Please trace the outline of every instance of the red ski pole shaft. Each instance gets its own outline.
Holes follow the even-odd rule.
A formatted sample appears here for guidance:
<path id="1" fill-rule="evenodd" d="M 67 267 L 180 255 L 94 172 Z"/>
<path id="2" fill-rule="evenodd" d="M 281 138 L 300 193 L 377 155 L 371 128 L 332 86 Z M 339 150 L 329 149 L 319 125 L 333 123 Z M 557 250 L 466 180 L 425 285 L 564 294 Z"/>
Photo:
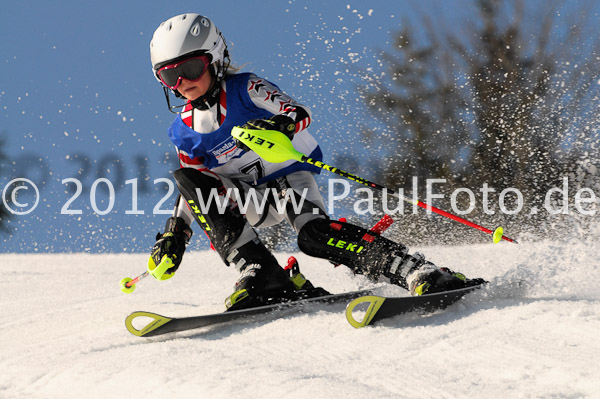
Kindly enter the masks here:
<path id="1" fill-rule="evenodd" d="M 326 164 L 320 161 L 316 161 L 303 155 L 301 161 L 310 164 L 366 186 L 372 188 L 382 191 L 386 191 L 399 199 L 435 213 L 465 225 L 494 236 L 496 239 L 495 232 L 458 216 L 442 210 L 433 206 L 427 204 L 417 199 L 412 199 L 399 194 L 381 185 L 335 167 Z M 510 242 L 517 243 L 515 240 L 503 235 L 497 239 L 501 239 Z"/>
<path id="2" fill-rule="evenodd" d="M 129 288 L 134 285 L 142 279 L 146 277 L 149 273 L 150 272 L 146 271 L 145 272 L 139 275 L 130 281 L 125 284 L 126 287 Z"/>

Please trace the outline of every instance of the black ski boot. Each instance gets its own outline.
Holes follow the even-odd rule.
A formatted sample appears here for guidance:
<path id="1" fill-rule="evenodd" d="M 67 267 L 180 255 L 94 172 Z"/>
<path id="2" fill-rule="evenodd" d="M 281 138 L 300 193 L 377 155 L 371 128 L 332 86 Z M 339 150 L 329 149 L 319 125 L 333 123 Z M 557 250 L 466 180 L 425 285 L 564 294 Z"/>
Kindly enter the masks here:
<path id="1" fill-rule="evenodd" d="M 234 265 L 239 270 L 241 274 L 234 287 L 234 293 L 227 298 L 225 304 L 228 310 L 236 310 L 265 305 L 276 302 L 286 300 L 294 289 L 285 271 L 280 267 L 275 258 L 259 239 L 254 239 L 233 252 L 230 263 Z"/>
<path id="2" fill-rule="evenodd" d="M 285 269 L 281 268 L 271 253 L 259 242 L 252 241 L 239 249 L 234 261 L 236 265 L 243 263 L 241 267 L 241 275 L 234 287 L 234 293 L 224 300 L 228 311 L 238 310 L 277 303 L 328 295 L 327 291 L 320 287 L 316 287 L 300 272 L 297 260 L 291 256 Z M 248 259 L 255 259 L 250 262 L 245 261 L 243 254 L 248 252 L 252 254 Z M 262 252 L 261 257 L 257 259 L 257 255 Z"/>

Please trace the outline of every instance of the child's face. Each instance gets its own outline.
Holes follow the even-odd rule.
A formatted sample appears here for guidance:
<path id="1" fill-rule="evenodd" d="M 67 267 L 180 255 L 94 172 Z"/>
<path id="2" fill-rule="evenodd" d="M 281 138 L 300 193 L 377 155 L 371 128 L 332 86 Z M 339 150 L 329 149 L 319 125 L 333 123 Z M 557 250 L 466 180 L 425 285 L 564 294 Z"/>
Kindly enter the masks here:
<path id="1" fill-rule="evenodd" d="M 212 84 L 213 74 L 208 71 L 208 73 L 204 73 L 201 78 L 195 81 L 188 80 L 184 78 L 181 79 L 181 83 L 177 89 L 177 91 L 187 99 L 191 101 L 195 100 L 201 96 L 207 93 Z"/>

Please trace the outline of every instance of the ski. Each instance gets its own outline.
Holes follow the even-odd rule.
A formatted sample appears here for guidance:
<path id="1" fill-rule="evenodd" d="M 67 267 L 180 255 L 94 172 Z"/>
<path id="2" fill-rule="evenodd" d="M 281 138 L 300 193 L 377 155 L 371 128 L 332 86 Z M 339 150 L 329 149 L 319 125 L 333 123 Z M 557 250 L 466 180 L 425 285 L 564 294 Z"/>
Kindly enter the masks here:
<path id="1" fill-rule="evenodd" d="M 381 320 L 414 311 L 431 312 L 445 308 L 458 301 L 468 293 L 482 286 L 480 285 L 470 287 L 419 296 L 397 297 L 386 297 L 370 295 L 361 296 L 353 300 L 347 305 L 346 312 L 346 317 L 348 321 L 353 327 L 358 328 L 373 324 Z M 363 320 L 359 321 L 354 318 L 353 313 L 357 306 L 368 303 Z"/>
<path id="2" fill-rule="evenodd" d="M 142 311 L 137 311 L 132 313 L 126 318 L 125 323 L 127 329 L 131 334 L 141 337 L 151 337 L 165 334 L 173 332 L 180 332 L 235 321 L 243 320 L 252 321 L 253 316 L 275 312 L 288 311 L 299 312 L 309 307 L 313 304 L 318 303 L 330 304 L 348 300 L 358 297 L 363 297 L 371 293 L 370 289 L 345 293 L 328 295 L 323 296 L 256 307 L 240 310 L 197 316 L 174 318 L 176 317 L 168 317 L 154 313 Z M 139 329 L 133 325 L 135 319 L 140 317 L 152 319 L 147 324 Z"/>

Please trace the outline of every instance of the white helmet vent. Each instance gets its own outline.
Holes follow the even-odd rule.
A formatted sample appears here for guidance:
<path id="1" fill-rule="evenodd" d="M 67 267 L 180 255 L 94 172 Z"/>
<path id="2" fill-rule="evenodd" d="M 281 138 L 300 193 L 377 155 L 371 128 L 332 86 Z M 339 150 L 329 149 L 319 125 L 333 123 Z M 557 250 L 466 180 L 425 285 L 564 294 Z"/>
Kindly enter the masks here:
<path id="1" fill-rule="evenodd" d="M 190 34 L 194 36 L 198 36 L 200 33 L 200 25 L 199 23 L 195 23 L 190 30 Z"/>

